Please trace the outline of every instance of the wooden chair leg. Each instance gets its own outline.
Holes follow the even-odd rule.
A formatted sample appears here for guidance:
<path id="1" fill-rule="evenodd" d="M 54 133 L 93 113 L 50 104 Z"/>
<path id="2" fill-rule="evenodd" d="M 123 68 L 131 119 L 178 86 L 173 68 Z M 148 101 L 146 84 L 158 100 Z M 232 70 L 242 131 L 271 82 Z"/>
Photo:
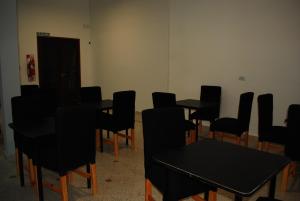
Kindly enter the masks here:
<path id="1" fill-rule="evenodd" d="M 204 201 L 206 200 L 202 198 L 198 195 L 194 195 L 193 197 L 192 195 L 192 199 L 196 201 Z"/>
<path id="2" fill-rule="evenodd" d="M 113 138 L 114 136 L 114 149 L 115 161 L 118 161 L 119 155 L 118 140 L 118 134 L 116 133 L 115 132 Z"/>
<path id="3" fill-rule="evenodd" d="M 214 133 L 215 132 L 209 131 L 208 136 L 208 138 L 210 138 L 214 139 L 215 138 Z"/>
<path id="4" fill-rule="evenodd" d="M 33 163 L 32 159 L 28 158 L 28 170 L 30 182 L 32 186 L 34 186 L 36 182 L 35 178 L 35 174 L 34 170 Z"/>
<path id="5" fill-rule="evenodd" d="M 284 169 L 283 171 L 281 185 L 281 190 L 284 192 L 286 192 L 288 183 L 288 179 L 290 167 L 290 164 L 288 164 Z"/>
<path id="6" fill-rule="evenodd" d="M 258 142 L 257 149 L 261 151 L 263 150 L 263 143 L 262 142 Z"/>
<path id="7" fill-rule="evenodd" d="M 62 201 L 68 201 L 68 197 L 67 182 L 67 177 L 65 174 L 64 176 L 60 176 L 61 193 L 61 195 Z"/>
<path id="8" fill-rule="evenodd" d="M 136 150 L 135 135 L 135 129 L 133 128 L 129 129 L 131 130 L 131 148 L 134 150 Z"/>
<path id="9" fill-rule="evenodd" d="M 96 139 L 96 149 L 99 150 L 100 148 L 100 129 L 96 129 L 95 137 Z"/>
<path id="10" fill-rule="evenodd" d="M 151 180 L 146 179 L 145 182 L 145 201 L 149 201 L 152 199 L 148 199 L 152 197 L 152 185 L 150 181 Z"/>
<path id="11" fill-rule="evenodd" d="M 92 189 L 92 193 L 94 196 L 97 192 L 97 185 L 96 170 L 96 164 L 92 164 L 90 165 L 91 173 L 91 177 Z"/>
<path id="12" fill-rule="evenodd" d="M 191 130 L 190 133 L 190 143 L 192 143 L 196 142 L 196 130 Z"/>
<path id="13" fill-rule="evenodd" d="M 209 191 L 209 197 L 208 201 L 216 201 L 217 199 L 217 192 L 215 191 Z"/>

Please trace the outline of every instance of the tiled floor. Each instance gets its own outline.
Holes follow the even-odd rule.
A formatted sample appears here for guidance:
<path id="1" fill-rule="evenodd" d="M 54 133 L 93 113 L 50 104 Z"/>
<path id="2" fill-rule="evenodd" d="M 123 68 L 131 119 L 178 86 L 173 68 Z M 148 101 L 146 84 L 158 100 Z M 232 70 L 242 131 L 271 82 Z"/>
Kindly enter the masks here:
<path id="1" fill-rule="evenodd" d="M 97 169 L 98 191 L 97 196 L 92 196 L 90 191 L 86 187 L 86 181 L 81 177 L 74 175 L 73 180 L 69 188 L 70 201 L 144 201 L 144 176 L 143 153 L 143 141 L 140 115 L 138 115 L 136 124 L 137 150 L 133 151 L 124 145 L 121 146 L 120 153 L 119 162 L 113 162 L 113 148 L 106 144 L 104 148 L 104 153 L 97 152 Z M 6 159 L 1 154 L 0 159 L 0 201 L 30 201 L 37 200 L 37 196 L 32 187 L 29 186 L 27 175 L 25 175 L 25 187 L 20 187 L 18 177 L 16 176 L 15 163 L 14 158 Z M 276 192 L 276 197 L 286 201 L 300 201 L 300 192 L 299 171 L 297 177 L 290 182 L 288 192 L 284 193 L 279 191 L 279 188 Z M 233 200 L 233 194 L 218 189 L 218 191 L 217 201 L 226 201 Z M 45 188 L 45 201 L 55 201 L 60 200 L 59 195 Z M 269 185 L 265 185 L 261 190 L 249 198 L 245 198 L 244 200 L 254 201 L 260 195 L 265 195 Z M 56 175 L 50 172 L 44 171 L 45 177 L 51 179 L 58 184 Z M 154 189 L 153 194 L 156 200 L 161 200 L 161 196 L 159 192 Z M 250 138 L 250 146 L 255 147 L 256 142 L 254 138 Z M 277 178 L 278 184 L 281 179 L 281 173 Z M 189 201 L 193 199 L 185 199 L 187 201 Z M 120 140 L 122 144 L 126 144 Z"/>

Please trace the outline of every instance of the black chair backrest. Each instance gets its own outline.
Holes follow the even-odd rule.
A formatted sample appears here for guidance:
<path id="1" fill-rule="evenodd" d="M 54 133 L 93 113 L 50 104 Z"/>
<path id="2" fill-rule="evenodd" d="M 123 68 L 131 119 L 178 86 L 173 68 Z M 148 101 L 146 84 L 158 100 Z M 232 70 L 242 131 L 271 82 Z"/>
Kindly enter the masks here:
<path id="1" fill-rule="evenodd" d="M 21 85 L 21 96 L 34 96 L 39 95 L 39 86 L 37 85 Z"/>
<path id="2" fill-rule="evenodd" d="M 210 115 L 212 118 L 213 119 L 218 118 L 220 114 L 221 96 L 221 88 L 220 86 L 216 86 L 202 85 L 201 88 L 200 97 L 200 101 L 214 103 L 216 103 L 216 106 L 211 109 L 210 110 Z"/>
<path id="3" fill-rule="evenodd" d="M 285 146 L 285 155 L 291 158 L 291 160 L 296 161 L 300 161 L 299 146 L 300 126 L 300 104 L 293 104 L 289 106 L 288 111 L 288 117 L 287 121 L 288 135 L 287 142 Z"/>
<path id="4" fill-rule="evenodd" d="M 142 112 L 143 135 L 144 141 L 144 155 L 145 175 L 147 179 L 150 171 L 152 160 L 152 156 L 165 150 L 176 148 L 180 147 L 185 145 L 185 135 L 184 120 L 185 120 L 183 108 L 159 108 L 157 109 L 147 109 Z"/>
<path id="5" fill-rule="evenodd" d="M 59 173 L 62 174 L 66 173 L 69 170 L 91 163 L 95 163 L 95 156 L 96 152 L 95 145 L 95 135 L 96 115 L 96 111 L 95 107 L 81 105 L 75 106 L 59 107 L 56 112 L 55 126 L 56 132 L 57 143 L 58 165 Z"/>
<path id="6" fill-rule="evenodd" d="M 160 92 L 154 92 L 152 93 L 153 107 L 155 108 L 172 107 L 176 107 L 176 95 L 174 93 Z"/>
<path id="7" fill-rule="evenodd" d="M 272 127 L 273 123 L 273 95 L 269 93 L 265 94 L 263 94 L 259 95 L 257 99 L 258 109 L 258 133 L 261 134 L 268 133 Z"/>
<path id="8" fill-rule="evenodd" d="M 11 98 L 12 114 L 12 119 L 14 126 L 19 127 L 25 128 L 29 128 L 35 124 L 36 124 L 42 120 L 42 109 L 40 99 L 36 96 L 17 96 Z"/>
<path id="9" fill-rule="evenodd" d="M 115 92 L 113 95 L 113 118 L 118 130 L 126 129 L 130 128 L 134 128 L 135 116 L 135 102 L 136 92 L 132 90 L 127 90 L 129 91 L 123 91 Z"/>
<path id="10" fill-rule="evenodd" d="M 219 86 L 214 86 L 202 85 L 201 87 L 200 96 L 200 100 L 204 102 L 213 102 L 220 103 L 221 101 L 221 87 Z"/>
<path id="11" fill-rule="evenodd" d="M 245 131 L 248 131 L 249 129 L 250 120 L 251 116 L 252 105 L 254 94 L 253 92 L 247 92 L 242 94 L 241 93 L 240 97 L 238 113 L 238 119 L 242 124 L 243 127 Z"/>
<path id="12" fill-rule="evenodd" d="M 81 87 L 80 91 L 81 101 L 83 103 L 94 103 L 99 104 L 102 100 L 102 98 L 101 87 L 97 86 L 92 86 L 90 87 Z"/>

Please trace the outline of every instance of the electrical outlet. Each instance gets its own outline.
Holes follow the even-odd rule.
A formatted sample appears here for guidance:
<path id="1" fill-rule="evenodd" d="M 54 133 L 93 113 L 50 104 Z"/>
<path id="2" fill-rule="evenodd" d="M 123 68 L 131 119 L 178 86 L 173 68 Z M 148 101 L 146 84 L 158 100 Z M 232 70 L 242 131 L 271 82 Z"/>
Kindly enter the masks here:
<path id="1" fill-rule="evenodd" d="M 243 81 L 245 81 L 245 76 L 239 76 L 238 80 Z"/>

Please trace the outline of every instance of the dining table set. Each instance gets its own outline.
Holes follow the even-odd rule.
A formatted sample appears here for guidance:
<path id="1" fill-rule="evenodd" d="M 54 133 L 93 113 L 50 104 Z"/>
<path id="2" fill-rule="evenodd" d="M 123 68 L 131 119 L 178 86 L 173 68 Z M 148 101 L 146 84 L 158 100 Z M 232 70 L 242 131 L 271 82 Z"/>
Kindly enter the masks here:
<path id="1" fill-rule="evenodd" d="M 243 197 L 248 197 L 252 195 L 269 182 L 270 184 L 268 196 L 270 200 L 275 199 L 276 180 L 276 176 L 289 165 L 291 161 L 288 157 L 281 155 L 269 153 L 239 145 L 218 140 L 205 138 L 200 140 L 197 132 L 195 142 L 185 146 L 172 149 L 168 149 L 158 153 L 153 154 L 151 161 L 171 172 L 182 175 L 207 185 L 216 191 L 219 188 L 234 194 L 234 200 L 241 201 Z M 34 116 L 33 113 L 40 109 L 26 108 L 21 108 L 22 112 L 20 119 L 18 115 L 14 114 L 18 108 L 13 108 L 13 116 L 18 116 L 13 118 L 13 122 L 8 125 L 13 129 L 16 149 L 17 163 L 17 168 L 19 172 L 20 184 L 24 187 L 24 173 L 23 154 L 29 155 L 30 163 L 38 166 L 32 171 L 31 181 L 36 184 L 38 191 L 40 201 L 44 200 L 41 168 L 38 162 L 40 160 L 39 147 L 50 142 L 55 134 L 57 127 L 56 123 L 57 119 L 52 116 L 44 117 L 36 117 L 29 120 L 25 115 Z M 176 102 L 176 107 L 183 108 L 188 110 L 188 117 L 190 117 L 193 110 L 198 110 L 202 108 L 212 108 L 216 107 L 216 103 L 203 101 L 195 99 L 183 99 Z M 96 104 L 90 104 L 97 110 L 109 113 L 113 108 L 113 100 L 109 99 L 105 99 Z M 100 146 L 103 152 L 103 137 L 101 133 L 100 142 Z M 87 168 L 88 175 L 92 169 Z M 88 180 L 88 186 L 90 186 L 91 180 Z M 208 199 L 215 200 L 216 196 Z"/>

